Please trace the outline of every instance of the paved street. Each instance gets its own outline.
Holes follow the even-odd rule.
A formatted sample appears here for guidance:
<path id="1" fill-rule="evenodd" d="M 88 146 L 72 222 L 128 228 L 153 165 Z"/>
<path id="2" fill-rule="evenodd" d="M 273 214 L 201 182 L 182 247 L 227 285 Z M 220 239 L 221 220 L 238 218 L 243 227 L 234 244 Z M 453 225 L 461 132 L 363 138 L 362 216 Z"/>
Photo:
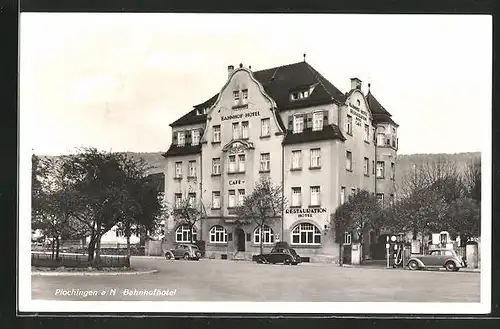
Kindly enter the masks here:
<path id="1" fill-rule="evenodd" d="M 198 261 L 168 261 L 159 259 L 132 257 L 132 266 L 136 268 L 158 269 L 159 273 L 128 276 L 32 276 L 32 299 L 68 300 L 141 300 L 214 301 L 254 301 L 343 302 L 479 302 L 480 290 L 480 273 L 429 271 L 416 271 L 375 268 L 341 268 L 334 264 L 306 263 L 295 266 L 257 264 L 250 262 L 205 259 Z M 125 295 L 127 289 L 131 291 L 144 289 L 162 291 L 163 296 L 151 296 Z M 92 296 L 62 296 L 61 291 L 78 290 L 82 293 L 88 291 L 97 292 Z M 115 295 L 110 295 L 110 289 L 116 289 Z M 106 295 L 99 294 L 104 290 Z"/>

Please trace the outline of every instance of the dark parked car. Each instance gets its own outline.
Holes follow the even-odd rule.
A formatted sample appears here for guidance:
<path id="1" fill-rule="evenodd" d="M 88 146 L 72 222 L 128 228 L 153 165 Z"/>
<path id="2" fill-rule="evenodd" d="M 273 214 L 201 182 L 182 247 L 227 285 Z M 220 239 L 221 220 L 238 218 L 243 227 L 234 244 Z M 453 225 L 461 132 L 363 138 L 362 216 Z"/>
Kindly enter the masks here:
<path id="1" fill-rule="evenodd" d="M 407 265 L 410 270 L 415 270 L 427 268 L 439 268 L 444 267 L 448 271 L 459 271 L 460 268 L 468 266 L 467 265 L 464 257 L 460 258 L 454 250 L 450 249 L 440 248 L 430 250 L 429 254 L 423 255 L 414 255 L 408 260 Z"/>
<path id="2" fill-rule="evenodd" d="M 257 263 L 272 263 L 270 264 L 282 263 L 288 265 L 296 265 L 300 263 L 301 259 L 294 249 L 289 247 L 288 243 L 284 242 L 277 242 L 269 254 L 262 254 L 258 255 L 255 259 Z"/>
<path id="3" fill-rule="evenodd" d="M 184 244 L 179 244 L 173 249 L 166 251 L 165 256 L 166 259 L 178 259 L 182 258 L 186 260 L 199 260 L 202 256 L 201 252 L 198 247 L 197 245 L 193 244 L 186 243 Z"/>

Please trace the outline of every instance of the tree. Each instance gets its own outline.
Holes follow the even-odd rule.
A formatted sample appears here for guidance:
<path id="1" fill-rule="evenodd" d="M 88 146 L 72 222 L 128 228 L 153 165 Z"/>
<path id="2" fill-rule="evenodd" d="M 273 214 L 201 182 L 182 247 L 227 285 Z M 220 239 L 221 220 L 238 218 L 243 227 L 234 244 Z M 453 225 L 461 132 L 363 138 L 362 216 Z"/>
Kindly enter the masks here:
<path id="1" fill-rule="evenodd" d="M 449 208 L 449 233 L 455 236 L 461 236 L 461 243 L 466 243 L 473 237 L 478 237 L 480 234 L 481 216 L 480 211 L 481 213 L 480 205 L 477 201 L 471 198 L 462 198 L 454 201 Z"/>
<path id="2" fill-rule="evenodd" d="M 124 201 L 124 215 L 117 224 L 117 229 L 123 233 L 127 240 L 127 257 L 130 258 L 130 238 L 132 234 L 138 235 L 153 231 L 157 228 L 160 216 L 164 210 L 162 198 L 159 197 L 159 192 L 156 184 L 149 179 L 147 175 L 148 167 L 143 159 L 136 160 L 132 158 L 125 158 L 123 166 L 127 174 L 125 182 L 125 190 L 128 196 Z"/>
<path id="3" fill-rule="evenodd" d="M 125 154 L 98 151 L 94 148 L 84 148 L 77 153 L 66 157 L 63 165 L 69 174 L 69 180 L 74 191 L 71 213 L 86 229 L 90 239 L 88 247 L 89 261 L 93 260 L 98 267 L 100 260 L 100 249 L 101 237 L 123 219 L 127 214 L 127 207 L 130 201 L 129 191 L 127 189 L 128 173 L 125 167 L 127 161 Z"/>
<path id="4" fill-rule="evenodd" d="M 481 202 L 481 159 L 477 159 L 479 160 L 469 162 L 467 165 L 464 176 L 464 179 L 468 196 L 480 204 Z"/>
<path id="5" fill-rule="evenodd" d="M 282 187 L 273 184 L 269 178 L 261 178 L 255 186 L 251 194 L 247 195 L 243 200 L 242 204 L 237 206 L 235 212 L 238 217 L 237 224 L 251 224 L 256 225 L 260 232 L 260 253 L 263 254 L 263 231 L 266 226 L 270 226 L 276 220 L 281 217 L 286 201 L 282 194 Z"/>
<path id="6" fill-rule="evenodd" d="M 335 229 L 336 242 L 340 244 L 340 256 L 342 259 L 342 244 L 343 234 L 346 232 L 351 232 L 355 234 L 361 246 L 361 250 L 362 260 L 364 260 L 364 235 L 367 229 L 373 229 L 382 224 L 382 209 L 374 193 L 358 189 L 354 194 L 349 197 L 348 201 L 338 207 L 332 217 L 333 221 L 331 224 Z"/>
<path id="7" fill-rule="evenodd" d="M 33 168 L 34 176 L 36 176 L 36 183 L 32 194 L 33 204 L 32 228 L 41 230 L 44 236 L 51 240 L 52 253 L 52 257 L 59 258 L 60 241 L 62 240 L 79 238 L 84 236 L 84 231 L 81 226 L 72 216 L 72 191 L 67 179 L 67 174 L 60 162 L 54 159 L 47 158 L 45 159 L 37 159 Z"/>
<path id="8" fill-rule="evenodd" d="M 201 207 L 197 205 L 196 201 L 188 196 L 189 197 L 182 198 L 179 203 L 174 206 L 173 213 L 173 217 L 176 222 L 183 225 L 187 225 L 189 229 L 189 239 L 191 243 L 194 243 L 194 228 L 197 223 L 202 220 L 203 214 Z"/>

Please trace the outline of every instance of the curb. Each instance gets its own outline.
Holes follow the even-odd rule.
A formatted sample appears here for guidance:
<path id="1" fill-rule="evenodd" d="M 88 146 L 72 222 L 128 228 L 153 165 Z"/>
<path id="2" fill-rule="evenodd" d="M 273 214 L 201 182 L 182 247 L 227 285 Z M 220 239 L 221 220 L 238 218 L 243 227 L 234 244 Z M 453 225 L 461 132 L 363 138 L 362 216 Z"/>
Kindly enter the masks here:
<path id="1" fill-rule="evenodd" d="M 39 271 L 32 271 L 31 274 L 33 276 L 107 276 L 130 275 L 137 275 L 150 274 L 157 273 L 159 270 L 150 270 L 146 271 L 139 272 L 141 271 L 127 272 L 61 272 Z"/>
<path id="2" fill-rule="evenodd" d="M 395 270 L 400 269 L 398 270 L 402 270 L 404 269 L 400 267 L 394 268 L 390 268 L 373 266 L 359 265 L 344 264 L 344 265 L 338 267 L 352 268 L 369 269 L 380 269 Z M 473 269 L 461 268 L 459 272 L 462 273 L 481 273 L 481 269 Z M 429 270 L 417 271 L 420 272 L 438 272 L 442 270 L 440 269 L 436 270 Z"/>

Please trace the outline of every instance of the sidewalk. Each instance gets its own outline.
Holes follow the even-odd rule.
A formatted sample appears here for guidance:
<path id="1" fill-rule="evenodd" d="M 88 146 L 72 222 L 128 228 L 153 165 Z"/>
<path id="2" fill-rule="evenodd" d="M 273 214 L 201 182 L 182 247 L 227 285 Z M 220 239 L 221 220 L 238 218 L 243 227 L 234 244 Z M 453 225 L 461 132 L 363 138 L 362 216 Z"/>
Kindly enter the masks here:
<path id="1" fill-rule="evenodd" d="M 364 268 L 374 268 L 387 269 L 387 264 L 385 260 L 366 260 L 366 261 L 359 265 L 344 264 L 343 266 L 345 267 Z M 480 273 L 482 269 L 478 268 L 460 268 L 459 272 L 469 272 Z M 430 269 L 432 270 L 427 270 L 430 271 L 438 271 L 442 269 Z M 398 267 L 394 269 L 403 269 L 402 267 Z M 388 268 L 393 270 L 393 267 Z"/>

